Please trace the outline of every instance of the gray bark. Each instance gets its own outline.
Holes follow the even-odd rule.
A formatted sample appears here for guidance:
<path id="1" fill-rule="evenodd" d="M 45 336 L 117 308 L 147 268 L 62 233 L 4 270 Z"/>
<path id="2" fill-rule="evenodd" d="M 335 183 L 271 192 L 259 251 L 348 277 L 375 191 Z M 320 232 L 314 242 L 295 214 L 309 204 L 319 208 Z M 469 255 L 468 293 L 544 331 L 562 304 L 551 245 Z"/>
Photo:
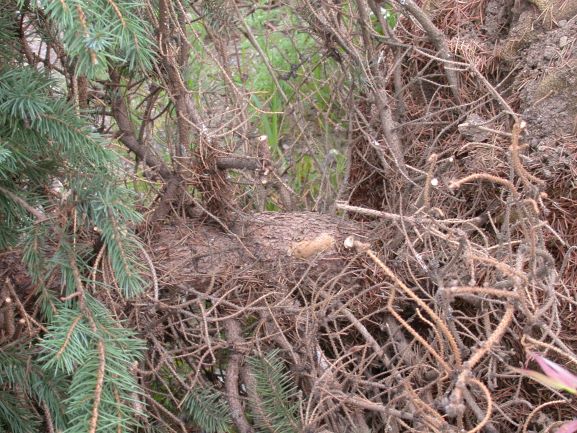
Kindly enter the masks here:
<path id="1" fill-rule="evenodd" d="M 169 224 L 160 229 L 148 243 L 152 246 L 150 252 L 162 286 L 202 285 L 208 284 L 215 279 L 258 275 L 266 281 L 274 282 L 281 278 L 290 278 L 293 273 L 298 277 L 305 269 L 310 277 L 318 278 L 323 274 L 328 277 L 338 274 L 348 262 L 347 255 L 351 254 L 343 248 L 344 239 L 353 234 L 358 240 L 366 240 L 368 228 L 365 224 L 336 217 L 309 212 L 276 213 L 266 212 L 239 216 L 229 227 L 229 233 L 207 218 L 189 219 L 186 224 Z"/>

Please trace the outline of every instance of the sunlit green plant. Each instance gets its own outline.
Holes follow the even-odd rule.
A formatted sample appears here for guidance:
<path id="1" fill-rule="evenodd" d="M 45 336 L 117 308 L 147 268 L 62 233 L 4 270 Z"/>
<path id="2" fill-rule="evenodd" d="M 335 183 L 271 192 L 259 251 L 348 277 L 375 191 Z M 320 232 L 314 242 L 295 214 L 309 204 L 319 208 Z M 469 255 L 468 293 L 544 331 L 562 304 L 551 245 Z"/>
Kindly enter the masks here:
<path id="1" fill-rule="evenodd" d="M 394 29 L 397 23 L 398 19 L 398 14 L 394 10 L 393 6 L 389 2 L 385 2 L 380 8 L 380 12 L 384 20 L 391 29 Z M 385 34 L 385 30 L 381 26 L 379 18 L 375 14 L 371 12 L 371 22 L 375 31 L 383 36 Z"/>
<path id="2" fill-rule="evenodd" d="M 293 27 L 299 19 L 284 7 L 270 10 L 258 10 L 245 19 L 266 58 L 266 64 L 248 39 L 241 44 L 241 70 L 250 78 L 242 83 L 251 95 L 252 111 L 254 124 L 262 134 L 266 135 L 273 158 L 280 159 L 285 157 L 280 145 L 281 140 L 284 136 L 289 141 L 298 140 L 298 127 L 294 125 L 295 120 L 287 113 L 287 109 L 297 105 L 301 111 L 314 113 L 325 112 L 333 122 L 340 123 L 342 114 L 338 106 L 331 99 L 330 78 L 337 66 L 319 53 L 314 40 L 310 34 L 305 31 L 286 33 L 282 29 L 287 26 Z M 324 161 L 326 150 L 297 145 L 289 150 L 290 166 L 289 171 L 294 182 L 290 185 L 299 195 L 306 191 L 307 195 L 316 195 L 319 191 L 321 178 L 326 175 L 319 164 L 314 164 L 313 159 Z M 331 128 L 322 116 L 306 119 L 312 123 L 319 136 L 324 135 L 324 131 Z M 327 175 L 331 184 L 342 176 Z M 337 164 L 330 170 L 344 170 L 344 166 Z M 277 207 L 272 203 L 267 203 L 266 208 L 271 210 Z M 243 78 L 239 75 L 234 79 L 240 83 Z M 274 31 L 269 30 L 271 25 L 277 26 Z M 274 72 L 276 81 L 271 74 L 271 67 Z"/>

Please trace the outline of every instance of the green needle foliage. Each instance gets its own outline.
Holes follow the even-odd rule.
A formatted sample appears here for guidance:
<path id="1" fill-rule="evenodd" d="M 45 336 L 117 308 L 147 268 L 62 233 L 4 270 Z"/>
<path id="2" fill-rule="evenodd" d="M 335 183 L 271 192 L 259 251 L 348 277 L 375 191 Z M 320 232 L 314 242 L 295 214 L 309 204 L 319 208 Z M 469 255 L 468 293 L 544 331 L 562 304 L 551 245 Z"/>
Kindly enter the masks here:
<path id="1" fill-rule="evenodd" d="M 75 59 L 77 73 L 92 78 L 102 78 L 106 76 L 109 64 L 113 62 L 127 66 L 129 70 L 148 69 L 152 66 L 154 44 L 149 38 L 153 33 L 149 24 L 143 17 L 142 9 L 143 5 L 138 2 L 122 0 L 101 0 L 89 1 L 67 0 L 55 1 L 47 0 L 36 2 L 36 7 L 52 21 L 62 33 L 62 37 L 67 53 Z M 23 7 L 30 2 L 20 0 L 18 6 Z"/>
<path id="2" fill-rule="evenodd" d="M 0 391 L 0 431 L 4 432 L 25 433 L 37 431 L 38 422 L 31 416 L 29 409 L 22 407 L 17 397 L 12 392 Z"/>
<path id="3" fill-rule="evenodd" d="M 119 282 L 125 293 L 130 295 L 138 292 L 142 285 L 135 259 L 136 240 L 126 229 L 126 224 L 137 219 L 138 215 L 129 207 L 129 193 L 113 183 L 115 156 L 105 148 L 101 139 L 90 131 L 83 120 L 75 114 L 73 108 L 63 100 L 52 97 L 50 93 L 53 83 L 41 74 L 28 68 L 22 67 L 10 70 L 0 69 L 0 158 L 0 211 L 5 218 L 0 227 L 0 248 L 6 248 L 27 238 L 26 258 L 33 275 L 43 275 L 47 257 L 42 257 L 46 238 L 55 232 L 62 241 L 53 257 L 51 267 L 68 267 L 71 250 L 70 224 L 58 225 L 49 214 L 67 208 L 83 223 L 78 228 L 100 231 Z M 46 193 L 51 190 L 55 180 L 66 189 L 58 204 Z M 77 290 L 73 279 L 65 278 L 71 292 Z"/>
<path id="4" fill-rule="evenodd" d="M 112 318 L 108 310 L 96 300 L 89 297 L 86 301 L 93 320 L 88 318 L 73 307 L 60 306 L 57 316 L 44 339 L 39 343 L 43 350 L 39 360 L 44 370 L 55 376 L 64 373 L 71 377 L 67 391 L 68 398 L 64 401 L 69 419 L 67 432 L 82 432 L 91 421 L 97 388 L 100 387 L 99 423 L 103 427 L 96 431 L 129 431 L 136 425 L 133 407 L 139 388 L 132 371 L 135 364 L 140 358 L 145 345 L 129 330 L 124 328 Z"/>
<path id="5" fill-rule="evenodd" d="M 65 388 L 67 384 L 66 377 L 62 375 L 51 375 L 42 370 L 37 362 L 30 360 L 29 355 L 22 350 L 4 350 L 0 355 L 0 388 L 4 389 L 0 393 L 0 431 L 29 432 L 38 432 L 39 421 L 33 415 L 31 404 L 44 405 L 53 416 L 53 422 L 55 427 L 60 430 L 66 426 L 66 417 L 62 401 L 65 395 Z"/>
<path id="6" fill-rule="evenodd" d="M 208 386 L 201 388 L 195 389 L 189 393 L 184 401 L 183 406 L 184 413 L 198 426 L 206 433 L 223 433 L 232 431 L 231 425 L 232 425 L 230 410 L 222 394 L 214 388 Z"/>
<path id="7" fill-rule="evenodd" d="M 141 293 L 144 288 L 139 242 L 130 229 L 140 218 L 133 208 L 132 193 L 120 184 L 117 175 L 120 171 L 118 157 L 108 149 L 105 138 L 96 133 L 74 105 L 67 100 L 68 89 L 60 72 L 31 65 L 24 55 L 18 19 L 24 11 L 28 20 L 37 19 L 31 39 L 39 44 L 61 43 L 53 38 L 61 36 L 68 63 L 61 67 L 90 78 L 105 78 L 110 65 L 137 73 L 151 67 L 153 58 L 150 28 L 142 18 L 142 7 L 131 1 L 6 1 L 0 7 L 0 185 L 0 251 L 18 249 L 28 267 L 40 313 L 34 317 L 44 325 L 39 335 L 0 332 L 0 431 L 19 433 L 43 431 L 57 431 L 69 433 L 133 431 L 137 425 L 140 390 L 133 369 L 142 355 L 144 346 L 97 298 L 100 291 L 110 289 L 92 280 L 97 241 L 101 243 L 114 275 L 115 286 L 126 298 Z M 59 290 L 47 282 L 62 281 Z M 60 301 L 61 296 L 73 295 L 70 300 Z"/>
<path id="8" fill-rule="evenodd" d="M 298 415 L 297 388 L 276 349 L 263 357 L 249 357 L 248 363 L 256 382 L 256 389 L 260 402 L 253 402 L 260 407 L 263 420 L 257 416 L 257 426 L 263 431 L 269 431 L 272 426 L 272 433 L 297 433 L 302 430 Z"/>

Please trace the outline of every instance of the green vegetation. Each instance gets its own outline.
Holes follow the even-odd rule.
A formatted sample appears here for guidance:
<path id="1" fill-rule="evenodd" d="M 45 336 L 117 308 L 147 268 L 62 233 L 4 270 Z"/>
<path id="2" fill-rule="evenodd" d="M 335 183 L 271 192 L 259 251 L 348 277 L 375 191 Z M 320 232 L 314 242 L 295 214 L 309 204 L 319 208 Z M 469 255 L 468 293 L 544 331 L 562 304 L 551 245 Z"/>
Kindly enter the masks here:
<path id="1" fill-rule="evenodd" d="M 255 415 L 257 426 L 263 431 L 267 431 L 272 427 L 272 431 L 280 433 L 297 433 L 303 430 L 299 418 L 299 408 L 297 399 L 298 389 L 284 365 L 277 351 L 273 351 L 262 357 L 252 357 L 247 360 L 256 381 L 256 389 L 259 400 L 252 403 L 259 409 Z"/>
<path id="2" fill-rule="evenodd" d="M 0 33 L 3 47 L 0 56 L 0 249 L 5 250 L 20 248 L 32 279 L 31 283 L 38 293 L 37 305 L 42 313 L 35 318 L 44 322 L 45 330 L 40 335 L 30 332 L 31 318 L 21 315 L 19 327 L 27 323 L 28 333 L 7 325 L 15 316 L 3 316 L 5 331 L 1 338 L 5 344 L 22 332 L 16 342 L 3 348 L 0 365 L 0 425 L 2 431 L 25 432 L 44 431 L 43 423 L 48 422 L 59 431 L 73 432 L 130 430 L 137 424 L 131 401 L 139 390 L 131 367 L 141 358 L 144 345 L 102 303 L 93 298 L 93 293 L 118 290 L 123 296 L 130 297 L 142 292 L 144 286 L 138 254 L 141 247 L 130 226 L 141 219 L 133 207 L 132 192 L 121 185 L 117 175 L 121 170 L 117 156 L 107 148 L 105 140 L 64 96 L 67 91 L 60 74 L 33 67 L 17 48 L 20 43 L 16 18 L 18 13 L 41 14 L 47 26 L 41 30 L 60 32 L 69 61 L 77 76 L 84 74 L 92 78 L 105 78 L 108 67 L 125 67 L 134 72 L 152 67 L 152 43 L 148 38 L 149 30 L 145 22 L 139 18 L 133 5 L 120 3 L 117 13 L 123 16 L 122 25 L 107 1 L 73 5 L 62 2 L 41 2 L 33 9 L 26 3 L 5 2 L 0 19 Z M 101 271 L 95 267 L 96 255 L 90 237 L 91 232 L 99 235 L 114 277 L 114 287 L 95 282 L 90 276 Z M 30 40 L 50 37 L 39 30 Z M 8 292 L 2 303 L 13 302 L 14 294 Z M 14 288 L 9 281 L 2 281 L 4 291 Z"/>

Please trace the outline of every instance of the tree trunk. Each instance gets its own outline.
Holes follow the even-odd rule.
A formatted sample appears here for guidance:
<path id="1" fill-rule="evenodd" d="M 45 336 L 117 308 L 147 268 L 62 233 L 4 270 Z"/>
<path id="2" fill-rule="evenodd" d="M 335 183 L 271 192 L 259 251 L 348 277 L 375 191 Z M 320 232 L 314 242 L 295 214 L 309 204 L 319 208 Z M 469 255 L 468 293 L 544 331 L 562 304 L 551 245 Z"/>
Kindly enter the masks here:
<path id="1" fill-rule="evenodd" d="M 219 280 L 258 274 L 265 284 L 277 281 L 279 277 L 286 279 L 294 274 L 298 280 L 305 269 L 309 276 L 316 279 L 323 275 L 331 276 L 339 273 L 347 263 L 343 243 L 350 234 L 361 240 L 365 239 L 368 229 L 367 224 L 347 220 L 337 217 L 310 212 L 294 212 L 290 213 L 261 213 L 240 215 L 227 232 L 217 225 L 199 218 L 191 219 L 182 224 L 172 224 L 162 227 L 149 240 L 150 252 L 162 286 L 181 285 L 185 282 L 197 286 L 208 284 L 215 278 Z"/>

